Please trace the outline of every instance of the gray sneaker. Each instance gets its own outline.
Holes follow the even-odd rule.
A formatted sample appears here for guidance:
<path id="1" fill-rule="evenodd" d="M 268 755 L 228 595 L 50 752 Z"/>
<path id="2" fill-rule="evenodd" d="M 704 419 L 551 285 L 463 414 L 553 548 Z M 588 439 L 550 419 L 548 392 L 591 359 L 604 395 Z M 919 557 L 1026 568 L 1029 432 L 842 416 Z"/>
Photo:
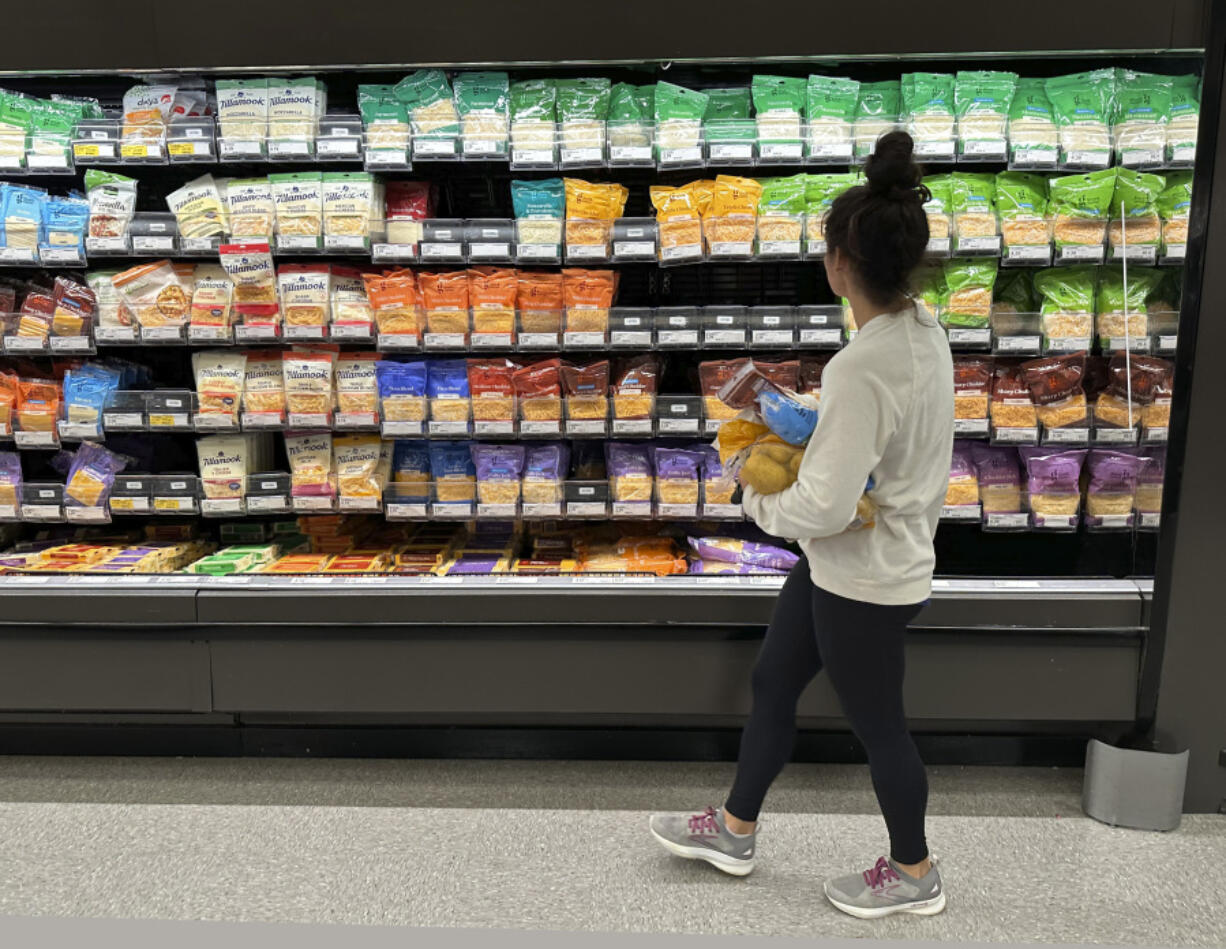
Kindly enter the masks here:
<path id="1" fill-rule="evenodd" d="M 722 809 L 708 807 L 703 813 L 689 815 L 652 815 L 649 824 L 652 835 L 670 853 L 688 859 L 703 860 L 731 875 L 742 876 L 748 875 L 754 867 L 754 848 L 756 835 L 735 836 L 725 827 Z"/>
<path id="2" fill-rule="evenodd" d="M 946 900 L 936 862 L 924 877 L 917 879 L 900 870 L 892 860 L 882 856 L 874 867 L 861 873 L 833 879 L 825 884 L 825 893 L 830 902 L 841 911 L 861 919 L 872 919 L 899 913 L 934 915 L 944 911 Z"/>

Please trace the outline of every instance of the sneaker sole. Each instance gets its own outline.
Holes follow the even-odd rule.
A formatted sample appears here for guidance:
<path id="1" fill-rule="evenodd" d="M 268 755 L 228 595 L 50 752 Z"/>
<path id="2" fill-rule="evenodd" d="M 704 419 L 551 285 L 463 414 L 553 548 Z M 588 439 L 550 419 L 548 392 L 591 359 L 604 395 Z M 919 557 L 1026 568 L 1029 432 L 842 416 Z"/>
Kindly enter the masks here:
<path id="1" fill-rule="evenodd" d="M 874 919 L 902 913 L 915 915 L 932 916 L 942 913 L 946 906 L 946 897 L 943 891 L 934 898 L 928 900 L 876 908 L 857 907 L 837 900 L 827 891 L 825 895 L 830 903 L 842 912 L 860 919 Z"/>
<path id="2" fill-rule="evenodd" d="M 754 859 L 738 859 L 704 848 L 684 846 L 666 839 L 649 826 L 652 835 L 661 846 L 674 855 L 686 859 L 704 861 L 726 873 L 735 876 L 746 876 L 754 869 Z"/>

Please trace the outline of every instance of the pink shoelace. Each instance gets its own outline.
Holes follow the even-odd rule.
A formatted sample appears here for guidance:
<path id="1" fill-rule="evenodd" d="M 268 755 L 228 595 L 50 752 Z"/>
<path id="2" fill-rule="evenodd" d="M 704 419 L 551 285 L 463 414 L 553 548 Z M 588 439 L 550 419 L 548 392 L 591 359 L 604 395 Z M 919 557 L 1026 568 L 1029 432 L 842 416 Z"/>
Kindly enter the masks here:
<path id="1" fill-rule="evenodd" d="M 719 834 L 719 826 L 716 819 L 716 812 L 714 808 L 709 806 L 703 813 L 694 815 L 689 818 L 689 829 L 692 834 L 715 835 Z"/>
<path id="2" fill-rule="evenodd" d="M 874 890 L 881 888 L 887 883 L 902 879 L 883 855 L 878 861 L 874 867 L 863 872 L 863 877 L 867 886 Z"/>

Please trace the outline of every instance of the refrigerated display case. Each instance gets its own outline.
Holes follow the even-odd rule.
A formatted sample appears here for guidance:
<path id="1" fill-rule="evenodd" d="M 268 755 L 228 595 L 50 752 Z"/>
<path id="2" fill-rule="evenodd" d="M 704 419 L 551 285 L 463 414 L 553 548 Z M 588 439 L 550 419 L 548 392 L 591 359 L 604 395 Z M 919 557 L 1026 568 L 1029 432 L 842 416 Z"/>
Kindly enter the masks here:
<path id="1" fill-rule="evenodd" d="M 940 316 L 956 358 L 958 436 L 932 600 L 916 623 L 909 705 L 920 731 L 988 736 L 1134 737 L 1152 728 L 1161 660 L 1151 621 L 1152 578 L 1170 569 L 1172 483 L 1180 478 L 1197 322 L 1222 64 L 1207 49 L 1208 10 L 1179 8 L 1165 25 L 1073 24 L 1059 40 L 984 58 L 966 32 L 915 44 L 879 32 L 877 47 L 794 50 L 777 35 L 731 55 L 705 29 L 667 58 L 651 36 L 576 57 L 568 36 L 529 64 L 510 46 L 491 56 L 496 11 L 449 56 L 381 56 L 378 37 L 314 39 L 315 67 L 286 69 L 274 42 L 216 53 L 232 72 L 157 48 L 135 73 L 90 44 L 5 80 L 11 123 L 0 124 L 6 223 L 2 281 L 11 288 L 0 365 L 13 374 L 3 501 L 1 706 L 15 715 L 170 715 L 172 720 L 248 724 L 731 727 L 747 709 L 747 672 L 782 577 L 726 544 L 727 560 L 704 560 L 688 537 L 754 539 L 704 445 L 730 415 L 718 383 L 750 358 L 791 388 L 819 390 L 821 365 L 855 337 L 855 319 L 824 282 L 821 214 L 888 127 L 911 131 L 932 192 L 930 258 L 915 288 Z M 807 728 L 830 727 L 838 706 L 821 685 L 801 701 Z M 78 112 L 56 138 L 23 114 Z"/>

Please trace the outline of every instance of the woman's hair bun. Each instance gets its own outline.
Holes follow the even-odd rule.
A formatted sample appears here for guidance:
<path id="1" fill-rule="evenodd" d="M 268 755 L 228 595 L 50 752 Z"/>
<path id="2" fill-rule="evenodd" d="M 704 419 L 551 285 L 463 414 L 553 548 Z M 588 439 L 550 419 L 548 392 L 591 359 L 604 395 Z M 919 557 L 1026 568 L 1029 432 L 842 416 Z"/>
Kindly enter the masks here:
<path id="1" fill-rule="evenodd" d="M 914 144 L 910 135 L 903 131 L 894 131 L 886 134 L 877 141 L 874 153 L 868 157 L 864 170 L 870 191 L 875 195 L 880 195 L 896 200 L 921 199 L 922 170 L 913 160 Z"/>

